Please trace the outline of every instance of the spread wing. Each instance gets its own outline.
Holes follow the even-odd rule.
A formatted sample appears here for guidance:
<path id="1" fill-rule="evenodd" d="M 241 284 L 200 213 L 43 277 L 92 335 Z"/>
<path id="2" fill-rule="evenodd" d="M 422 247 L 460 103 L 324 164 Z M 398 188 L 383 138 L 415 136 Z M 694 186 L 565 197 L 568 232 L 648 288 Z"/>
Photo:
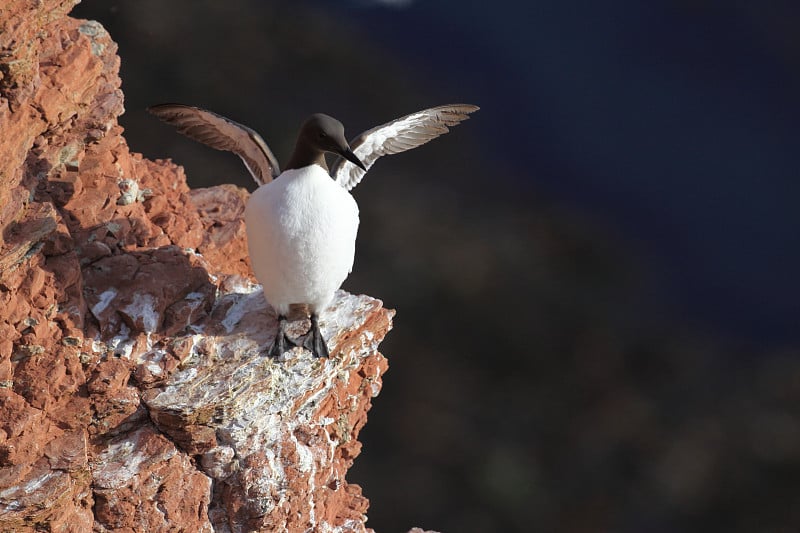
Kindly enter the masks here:
<path id="1" fill-rule="evenodd" d="M 257 132 L 245 126 L 210 111 L 186 105 L 169 103 L 151 106 L 147 110 L 161 120 L 176 127 L 179 132 L 188 137 L 218 150 L 231 151 L 240 157 L 259 186 L 265 184 L 280 174 L 279 164 L 267 145 Z"/>
<path id="2" fill-rule="evenodd" d="M 480 107 L 464 104 L 452 104 L 427 109 L 405 116 L 362 133 L 350 142 L 351 148 L 368 170 L 378 158 L 384 155 L 399 153 L 420 146 L 449 131 L 449 127 L 456 125 L 469 118 L 470 113 L 477 111 Z M 355 187 L 367 172 L 340 156 L 333 164 L 330 173 L 333 178 L 348 191 Z"/>

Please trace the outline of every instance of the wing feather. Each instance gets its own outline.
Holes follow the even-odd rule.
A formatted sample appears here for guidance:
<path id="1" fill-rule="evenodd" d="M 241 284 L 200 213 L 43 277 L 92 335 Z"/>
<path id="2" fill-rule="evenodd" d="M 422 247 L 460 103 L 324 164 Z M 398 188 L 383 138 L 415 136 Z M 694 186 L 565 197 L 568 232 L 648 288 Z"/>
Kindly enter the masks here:
<path id="1" fill-rule="evenodd" d="M 479 110 L 477 106 L 465 104 L 451 104 L 427 109 L 413 113 L 364 132 L 352 140 L 350 144 L 352 150 L 368 170 L 380 156 L 398 153 L 418 147 L 443 134 L 448 132 L 450 128 L 469 118 L 469 114 Z M 339 157 L 331 167 L 331 176 L 342 186 L 349 191 L 361 181 L 366 172 L 346 159 Z"/>
<path id="2" fill-rule="evenodd" d="M 267 183 L 280 174 L 280 168 L 276 158 L 259 134 L 250 128 L 207 110 L 180 104 L 160 104 L 148 108 L 149 112 L 163 121 L 176 127 L 180 133 L 196 141 L 218 150 L 231 151 L 240 157 L 256 182 L 260 185 Z"/>

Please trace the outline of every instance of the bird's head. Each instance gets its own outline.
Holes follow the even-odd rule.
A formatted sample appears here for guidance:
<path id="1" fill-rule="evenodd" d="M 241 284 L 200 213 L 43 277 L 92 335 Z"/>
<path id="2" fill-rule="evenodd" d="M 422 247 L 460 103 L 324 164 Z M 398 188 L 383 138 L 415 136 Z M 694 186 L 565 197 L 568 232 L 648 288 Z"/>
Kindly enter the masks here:
<path id="1" fill-rule="evenodd" d="M 300 132 L 300 138 L 310 146 L 319 151 L 333 153 L 341 156 L 366 171 L 366 168 L 358 158 L 352 151 L 345 137 L 344 128 L 341 122 L 332 117 L 321 113 L 318 113 L 311 116 L 303 125 Z"/>

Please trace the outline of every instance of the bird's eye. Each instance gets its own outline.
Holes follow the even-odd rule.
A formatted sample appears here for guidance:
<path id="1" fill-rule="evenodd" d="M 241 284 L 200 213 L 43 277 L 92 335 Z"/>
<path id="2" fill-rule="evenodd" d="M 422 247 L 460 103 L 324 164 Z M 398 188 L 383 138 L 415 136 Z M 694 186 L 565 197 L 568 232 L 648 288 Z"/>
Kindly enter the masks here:
<path id="1" fill-rule="evenodd" d="M 327 134 L 324 132 L 320 132 L 319 134 L 319 138 L 323 139 L 327 137 Z"/>

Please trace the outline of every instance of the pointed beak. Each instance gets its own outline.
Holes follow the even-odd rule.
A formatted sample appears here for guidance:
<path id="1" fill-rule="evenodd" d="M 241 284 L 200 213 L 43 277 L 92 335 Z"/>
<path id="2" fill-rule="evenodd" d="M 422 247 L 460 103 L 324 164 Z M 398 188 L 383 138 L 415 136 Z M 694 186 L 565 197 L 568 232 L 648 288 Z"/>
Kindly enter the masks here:
<path id="1" fill-rule="evenodd" d="M 359 159 L 348 146 L 347 149 L 343 150 L 339 152 L 341 156 L 359 167 L 366 172 L 367 170 L 363 163 Z"/>

